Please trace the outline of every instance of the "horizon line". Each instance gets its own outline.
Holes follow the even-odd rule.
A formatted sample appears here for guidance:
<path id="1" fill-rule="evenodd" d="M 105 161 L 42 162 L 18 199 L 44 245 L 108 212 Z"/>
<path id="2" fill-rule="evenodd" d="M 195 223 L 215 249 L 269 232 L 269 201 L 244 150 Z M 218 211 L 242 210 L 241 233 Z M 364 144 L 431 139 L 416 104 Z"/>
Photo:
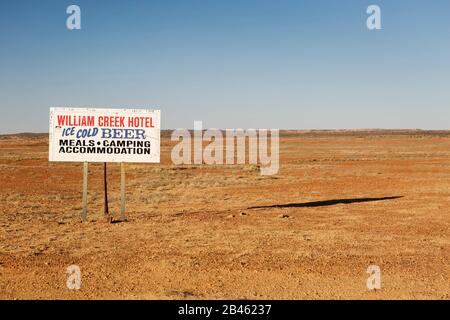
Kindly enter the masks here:
<path id="1" fill-rule="evenodd" d="M 281 132 L 293 131 L 300 132 L 361 132 L 380 131 L 403 132 L 414 132 L 412 131 L 421 132 L 450 132 L 450 128 L 446 129 L 433 129 L 411 128 L 346 128 L 334 128 L 322 129 L 318 128 L 312 129 L 285 129 L 263 128 L 203 128 L 202 131 L 205 131 L 209 129 L 215 129 L 223 131 L 228 130 L 236 130 L 241 129 L 245 130 L 252 129 L 258 130 L 262 129 L 269 130 L 278 130 Z M 0 136 L 8 136 L 31 135 L 47 135 L 50 133 L 48 132 L 22 131 L 23 132 L 1 133 L 0 132 Z M 195 130 L 192 128 L 173 128 L 169 129 L 161 129 L 161 132 L 168 131 L 172 131 L 182 129 L 186 129 L 190 131 Z"/>

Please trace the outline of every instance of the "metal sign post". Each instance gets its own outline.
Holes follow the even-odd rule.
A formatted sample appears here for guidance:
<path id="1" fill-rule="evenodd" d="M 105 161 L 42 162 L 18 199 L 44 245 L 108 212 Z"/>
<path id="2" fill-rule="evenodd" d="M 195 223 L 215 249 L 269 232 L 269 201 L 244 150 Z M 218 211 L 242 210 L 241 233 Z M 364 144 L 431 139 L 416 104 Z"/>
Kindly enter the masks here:
<path id="1" fill-rule="evenodd" d="M 125 213 L 125 166 L 124 162 L 121 162 L 121 182 L 120 186 L 121 200 L 121 220 L 126 220 Z"/>
<path id="2" fill-rule="evenodd" d="M 82 205 L 83 209 L 82 210 L 81 218 L 82 222 L 86 222 L 87 220 L 87 203 L 88 183 L 88 162 L 85 161 L 83 164 L 83 186 Z"/>
<path id="3" fill-rule="evenodd" d="M 108 163 L 104 162 L 104 212 L 105 216 L 109 216 L 108 195 L 107 190 L 107 164 Z"/>

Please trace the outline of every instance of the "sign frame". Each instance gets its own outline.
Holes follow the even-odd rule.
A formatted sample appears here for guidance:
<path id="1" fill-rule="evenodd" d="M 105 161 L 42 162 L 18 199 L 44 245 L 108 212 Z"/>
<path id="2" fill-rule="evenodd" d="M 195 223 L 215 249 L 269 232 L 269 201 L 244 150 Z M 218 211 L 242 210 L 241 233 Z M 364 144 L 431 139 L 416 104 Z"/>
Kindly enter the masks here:
<path id="1" fill-rule="evenodd" d="M 150 109 L 122 109 L 100 108 L 70 108 L 59 107 L 50 109 L 49 120 L 49 161 L 62 162 L 97 162 L 160 163 L 160 143 L 161 131 L 160 110 Z M 132 127 L 128 124 L 134 120 L 138 120 Z M 134 126 L 137 122 L 146 124 Z"/>
<path id="2" fill-rule="evenodd" d="M 161 121 L 160 110 L 148 109 L 122 109 L 100 108 L 71 108 L 57 107 L 49 109 L 49 161 L 62 162 L 83 162 L 83 180 L 82 203 L 81 222 L 87 222 L 88 174 L 88 162 L 104 162 L 104 214 L 111 223 L 112 219 L 109 213 L 107 191 L 107 162 L 120 163 L 120 203 L 120 217 L 118 221 L 127 221 L 125 214 L 125 163 L 160 163 Z M 132 150 L 138 154 L 133 153 L 130 157 L 123 157 L 123 148 L 119 156 L 102 153 L 96 158 L 97 154 L 81 155 L 67 157 L 65 151 L 63 158 L 59 154 L 61 150 L 65 150 L 90 151 L 104 150 L 108 148 L 115 152 L 120 151 L 120 147 L 125 147 L 128 152 Z M 144 154 L 139 154 L 140 149 L 132 149 L 129 145 L 148 146 L 148 152 Z M 123 142 L 114 143 L 114 147 L 105 145 L 105 141 L 116 141 L 116 139 Z M 56 154 L 55 145 L 58 142 L 59 150 Z M 100 131 L 102 138 L 95 138 Z M 68 145 L 68 149 L 60 149 Z M 140 157 L 149 154 L 149 157 Z M 76 145 L 71 150 L 72 144 Z M 107 119 L 108 125 L 104 125 Z M 83 141 L 82 143 L 72 141 Z M 137 141 L 143 143 L 133 143 Z"/>

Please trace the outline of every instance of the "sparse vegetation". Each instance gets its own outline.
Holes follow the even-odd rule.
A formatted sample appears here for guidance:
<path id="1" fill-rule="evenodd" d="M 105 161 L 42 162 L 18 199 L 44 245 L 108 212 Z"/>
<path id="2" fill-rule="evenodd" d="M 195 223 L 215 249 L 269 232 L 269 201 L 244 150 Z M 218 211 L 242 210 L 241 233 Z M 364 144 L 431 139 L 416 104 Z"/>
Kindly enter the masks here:
<path id="1" fill-rule="evenodd" d="M 448 284 L 441 279 L 449 279 L 450 248 L 448 241 L 450 222 L 446 209 L 450 206 L 450 137 L 448 133 L 408 132 L 290 132 L 281 133 L 280 172 L 275 176 L 261 176 L 257 165 L 215 166 L 173 166 L 167 156 L 173 143 L 163 133 L 161 165 L 127 164 L 127 222 L 111 224 L 103 218 L 103 187 L 102 164 L 91 164 L 89 171 L 89 224 L 80 224 L 82 166 L 78 163 L 47 163 L 47 137 L 10 136 L 0 139 L 0 298 L 169 298 L 182 299 L 193 296 L 201 298 L 425 298 L 448 299 Z M 65 268 L 72 263 L 81 264 L 84 274 L 82 291 L 75 293 L 63 290 L 66 279 Z M 109 164 L 109 209 L 116 215 L 119 211 L 119 165 Z M 365 270 L 371 262 L 380 263 L 383 274 L 383 290 L 368 293 L 365 284 Z M 378 201 L 359 201 L 365 198 L 380 198 L 402 196 Z"/>

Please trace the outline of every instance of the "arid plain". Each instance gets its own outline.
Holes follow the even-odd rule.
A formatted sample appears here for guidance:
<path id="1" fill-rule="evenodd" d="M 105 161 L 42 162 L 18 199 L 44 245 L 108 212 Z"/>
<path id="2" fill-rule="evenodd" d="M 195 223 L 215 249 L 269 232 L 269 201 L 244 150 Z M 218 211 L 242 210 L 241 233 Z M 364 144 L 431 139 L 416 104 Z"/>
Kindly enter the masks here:
<path id="1" fill-rule="evenodd" d="M 280 172 L 273 176 L 261 176 L 258 167 L 253 165 L 217 166 L 176 166 L 171 164 L 170 153 L 174 144 L 165 133 L 161 143 L 161 165 L 127 164 L 127 222 L 108 223 L 103 214 L 103 164 L 91 164 L 89 172 L 89 223 L 80 223 L 82 179 L 82 163 L 48 163 L 48 137 L 44 135 L 0 136 L 0 299 L 224 299 L 450 299 L 450 132 L 400 131 L 329 131 L 306 132 L 285 131 L 280 134 Z M 119 210 L 119 164 L 109 164 L 109 207 L 115 215 Z M 368 266 L 373 264 L 381 268 L 381 290 L 369 291 L 366 286 Z M 74 264 L 81 268 L 81 290 L 68 290 L 66 268 Z"/>

